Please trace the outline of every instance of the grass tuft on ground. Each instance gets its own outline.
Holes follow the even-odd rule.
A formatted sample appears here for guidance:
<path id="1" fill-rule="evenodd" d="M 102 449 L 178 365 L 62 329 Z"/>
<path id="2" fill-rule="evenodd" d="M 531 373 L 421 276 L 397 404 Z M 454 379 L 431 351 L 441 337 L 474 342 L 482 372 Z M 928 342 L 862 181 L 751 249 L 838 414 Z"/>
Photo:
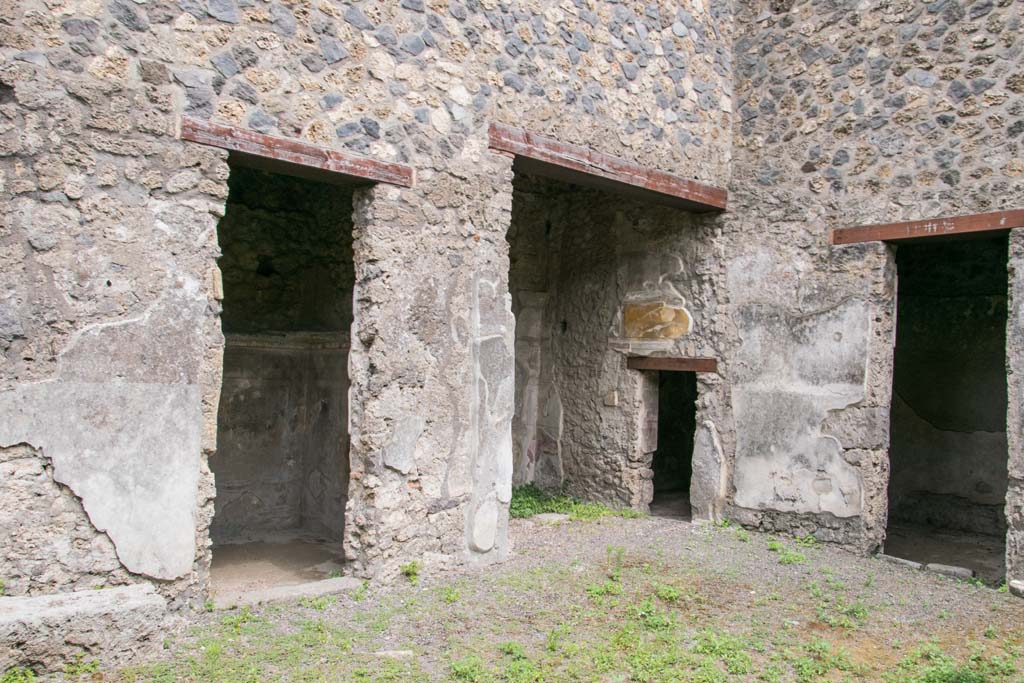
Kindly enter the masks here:
<path id="1" fill-rule="evenodd" d="M 614 509 L 600 503 L 580 501 L 564 495 L 550 495 L 531 483 L 523 486 L 514 487 L 510 507 L 510 517 L 515 518 L 526 518 L 545 513 L 568 514 L 572 520 L 590 520 L 612 516 L 627 518 L 642 518 L 643 514 L 631 509 Z"/>

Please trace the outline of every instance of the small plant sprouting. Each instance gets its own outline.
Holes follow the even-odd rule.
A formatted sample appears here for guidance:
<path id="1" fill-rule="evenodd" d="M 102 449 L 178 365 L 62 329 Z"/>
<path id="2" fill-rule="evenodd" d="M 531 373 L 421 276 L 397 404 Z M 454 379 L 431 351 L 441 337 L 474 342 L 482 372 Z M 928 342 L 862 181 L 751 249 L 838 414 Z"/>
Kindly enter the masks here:
<path id="1" fill-rule="evenodd" d="M 415 560 L 401 566 L 399 571 L 408 579 L 411 584 L 416 585 L 418 584 L 420 572 L 422 568 L 422 564 L 418 561 Z"/>
<path id="2" fill-rule="evenodd" d="M 546 641 L 546 649 L 550 652 L 555 652 L 559 649 L 562 639 L 569 633 L 569 628 L 564 624 L 560 624 L 554 628 L 548 633 Z"/>
<path id="3" fill-rule="evenodd" d="M 735 534 L 737 540 L 744 543 L 749 542 L 750 538 L 749 532 L 741 527 L 737 527 Z"/>
<path id="4" fill-rule="evenodd" d="M 447 586 L 442 589 L 441 594 L 442 599 L 445 604 L 453 604 L 460 599 L 460 593 L 455 587 Z"/>
<path id="5" fill-rule="evenodd" d="M 609 545 L 606 549 L 606 555 L 608 567 L 608 575 L 611 580 L 617 582 L 621 581 L 625 548 L 621 546 L 613 546 Z"/>
<path id="6" fill-rule="evenodd" d="M 322 612 L 335 603 L 336 599 L 332 596 L 326 595 L 327 596 L 308 597 L 300 599 L 299 604 L 304 607 Z"/>
<path id="7" fill-rule="evenodd" d="M 811 534 L 807 534 L 802 537 L 796 538 L 796 543 L 799 547 L 808 548 L 813 548 L 818 546 L 819 542 L 817 538 Z"/>
<path id="8" fill-rule="evenodd" d="M 655 590 L 655 595 L 662 601 L 670 603 L 675 603 L 681 598 L 682 594 L 676 587 L 668 585 L 659 585 Z"/>
<path id="9" fill-rule="evenodd" d="M 673 621 L 670 615 L 655 605 L 653 598 L 648 597 L 639 604 L 630 608 L 630 614 L 635 619 L 645 628 L 649 630 L 656 631 L 669 629 L 673 625 Z"/>
<path id="10" fill-rule="evenodd" d="M 64 674 L 67 676 L 78 676 L 96 673 L 99 671 L 99 663 L 94 660 L 85 661 L 82 654 L 77 654 L 72 662 L 66 662 L 64 666 Z"/>
<path id="11" fill-rule="evenodd" d="M 235 631 L 236 633 L 240 631 L 242 626 L 248 623 L 258 621 L 258 617 L 252 613 L 250 607 L 245 607 L 236 614 L 230 614 L 223 617 L 222 622 L 223 625 Z"/>
<path id="12" fill-rule="evenodd" d="M 0 683 L 34 683 L 38 680 L 33 670 L 26 668 L 16 668 L 5 671 L 0 679 Z"/>
<path id="13" fill-rule="evenodd" d="M 203 610 L 206 612 L 213 612 L 215 608 L 214 601 L 208 600 L 203 603 Z"/>
<path id="14" fill-rule="evenodd" d="M 369 588 L 370 584 L 369 580 L 364 580 L 360 586 L 354 591 L 352 596 L 354 601 L 361 601 L 365 599 L 367 595 Z"/>
<path id="15" fill-rule="evenodd" d="M 524 647 L 520 643 L 513 641 L 508 641 L 499 645 L 499 651 L 503 654 L 515 660 L 527 659 L 527 655 Z"/>
<path id="16" fill-rule="evenodd" d="M 483 660 L 478 655 L 469 655 L 451 663 L 451 676 L 453 680 L 469 683 L 486 680 L 488 674 L 484 666 Z"/>
<path id="17" fill-rule="evenodd" d="M 807 559 L 805 555 L 801 553 L 787 549 L 780 553 L 779 560 L 779 564 L 786 565 L 802 564 L 806 563 Z"/>
<path id="18" fill-rule="evenodd" d="M 779 563 L 784 565 L 801 564 L 805 563 L 807 560 L 806 556 L 801 553 L 787 549 L 783 543 L 773 538 L 769 538 L 767 546 L 769 551 L 779 553 Z"/>
<path id="19" fill-rule="evenodd" d="M 615 596 L 622 595 L 623 591 L 621 584 L 610 579 L 601 584 L 591 584 L 586 587 L 586 593 L 592 598 L 597 598 L 607 596 Z"/>

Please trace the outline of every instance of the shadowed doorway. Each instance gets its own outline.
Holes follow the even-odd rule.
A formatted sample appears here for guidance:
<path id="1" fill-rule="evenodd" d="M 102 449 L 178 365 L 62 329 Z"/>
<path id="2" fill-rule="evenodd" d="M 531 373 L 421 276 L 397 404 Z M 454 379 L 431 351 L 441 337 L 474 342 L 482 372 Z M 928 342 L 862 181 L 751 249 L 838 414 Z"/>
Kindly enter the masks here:
<path id="1" fill-rule="evenodd" d="M 650 506 L 651 515 L 685 519 L 691 519 L 690 488 L 696 419 L 697 382 L 695 372 L 660 371 L 658 393 L 658 429 L 657 446 L 652 462 L 654 496 Z"/>
<path id="2" fill-rule="evenodd" d="M 1008 481 L 1006 423 L 1007 401 L 1006 345 L 1007 297 L 1007 237 L 937 241 L 897 246 L 898 306 L 891 413 L 889 507 L 885 553 L 915 561 L 965 567 L 991 583 L 998 583 L 1005 572 L 1004 557 L 1006 528 L 1005 501 Z"/>

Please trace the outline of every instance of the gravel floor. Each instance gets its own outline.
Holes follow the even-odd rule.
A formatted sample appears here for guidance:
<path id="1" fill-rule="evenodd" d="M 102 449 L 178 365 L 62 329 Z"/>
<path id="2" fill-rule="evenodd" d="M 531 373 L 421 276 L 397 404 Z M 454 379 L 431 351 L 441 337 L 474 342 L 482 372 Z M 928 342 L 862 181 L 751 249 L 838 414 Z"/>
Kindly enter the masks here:
<path id="1" fill-rule="evenodd" d="M 92 680 L 159 681 L 438 681 L 781 681 L 856 680 L 943 682 L 1022 681 L 1018 659 L 1024 639 L 1024 601 L 1002 592 L 835 549 L 736 529 L 655 518 L 607 518 L 550 524 L 514 519 L 511 529 L 514 547 L 508 563 L 474 573 L 422 573 L 415 584 L 406 580 L 329 599 L 208 613 L 186 635 L 170 641 L 167 660 L 127 671 L 93 674 Z"/>

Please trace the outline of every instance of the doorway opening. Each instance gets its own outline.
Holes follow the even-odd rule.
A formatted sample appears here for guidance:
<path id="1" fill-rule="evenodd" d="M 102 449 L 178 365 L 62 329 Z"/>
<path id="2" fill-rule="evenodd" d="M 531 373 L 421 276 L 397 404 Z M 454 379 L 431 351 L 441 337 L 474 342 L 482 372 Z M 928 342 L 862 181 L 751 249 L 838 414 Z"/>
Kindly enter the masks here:
<path id="1" fill-rule="evenodd" d="M 342 570 L 342 549 L 348 481 L 347 371 L 354 277 L 352 250 L 352 189 L 233 165 L 230 175 L 226 212 L 218 227 L 224 295 L 222 321 L 225 338 L 222 388 L 218 416 L 218 451 L 209 461 L 216 480 L 215 514 L 210 531 L 213 547 L 211 583 L 218 603 L 270 589 L 328 578 Z"/>
<path id="2" fill-rule="evenodd" d="M 659 371 L 658 376 L 658 398 L 657 445 L 652 462 L 654 496 L 649 510 L 653 516 L 691 520 L 690 489 L 696 421 L 697 380 L 695 372 Z"/>
<path id="3" fill-rule="evenodd" d="M 1007 235 L 992 237 L 902 245 L 897 248 L 898 306 L 890 428 L 889 515 L 885 550 L 888 554 L 923 563 L 934 563 L 968 568 L 987 581 L 1000 582 L 1005 574 L 1005 502 L 1008 480 L 1008 457 L 1006 431 L 1007 391 L 1005 360 L 1007 309 Z"/>

